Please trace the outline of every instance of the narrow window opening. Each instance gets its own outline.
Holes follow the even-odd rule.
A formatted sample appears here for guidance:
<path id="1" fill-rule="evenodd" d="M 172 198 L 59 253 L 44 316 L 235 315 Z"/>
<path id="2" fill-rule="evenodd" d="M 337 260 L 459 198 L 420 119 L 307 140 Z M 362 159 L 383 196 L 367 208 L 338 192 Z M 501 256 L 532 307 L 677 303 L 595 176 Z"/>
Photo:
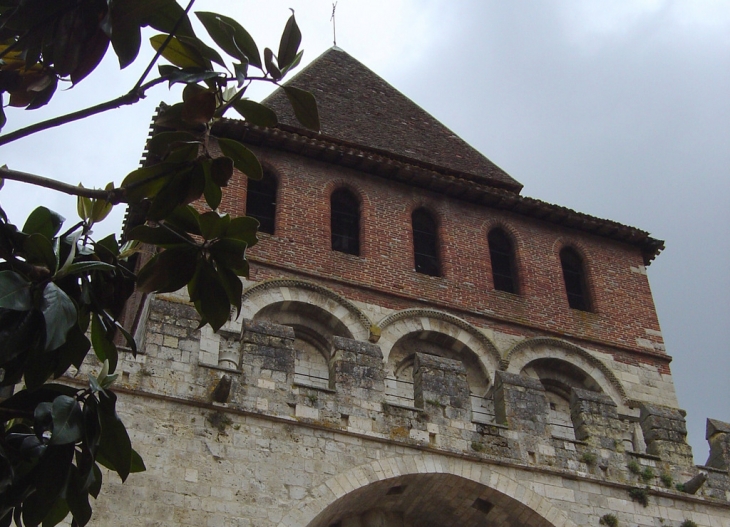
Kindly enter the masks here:
<path id="1" fill-rule="evenodd" d="M 508 236 L 500 229 L 493 229 L 488 236 L 488 240 L 492 270 L 494 289 L 516 294 L 517 290 L 516 270 L 514 253 L 512 244 Z"/>
<path id="2" fill-rule="evenodd" d="M 414 265 L 417 272 L 432 276 L 441 276 L 440 264 L 438 254 L 438 248 L 437 225 L 432 215 L 423 209 L 418 209 L 412 213 L 412 220 L 414 251 Z"/>
<path id="3" fill-rule="evenodd" d="M 270 172 L 265 170 L 262 179 L 257 181 L 249 179 L 247 183 L 246 215 L 254 218 L 259 221 L 260 225 L 258 231 L 273 235 L 275 226 L 277 183 L 276 179 Z"/>
<path id="4" fill-rule="evenodd" d="M 571 248 L 565 248 L 560 253 L 560 257 L 565 287 L 569 305 L 571 308 L 586 311 L 590 311 L 590 306 L 587 291 L 583 262 L 579 255 Z"/>
<path id="5" fill-rule="evenodd" d="M 359 202 L 353 194 L 345 189 L 339 189 L 334 192 L 331 197 L 331 245 L 333 250 L 357 256 L 360 252 L 359 241 L 360 219 L 360 211 Z"/>

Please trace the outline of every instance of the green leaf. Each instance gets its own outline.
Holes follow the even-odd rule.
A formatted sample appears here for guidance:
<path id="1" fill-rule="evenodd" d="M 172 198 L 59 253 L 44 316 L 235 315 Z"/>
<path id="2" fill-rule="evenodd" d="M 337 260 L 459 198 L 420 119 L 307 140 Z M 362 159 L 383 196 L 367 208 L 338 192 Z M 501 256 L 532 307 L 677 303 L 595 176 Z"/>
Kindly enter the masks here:
<path id="1" fill-rule="evenodd" d="M 285 75 L 291 70 L 295 68 L 300 64 L 303 54 L 303 49 L 296 54 L 296 55 L 294 59 L 291 64 L 287 66 L 282 68 L 282 74 Z"/>
<path id="2" fill-rule="evenodd" d="M 102 432 L 99 444 L 99 454 L 110 464 L 124 482 L 131 471 L 132 459 L 132 452 L 131 443 L 125 427 L 117 415 L 115 407 L 116 403 L 116 395 L 111 392 L 104 393 L 100 391 L 98 409 Z"/>
<path id="3" fill-rule="evenodd" d="M 116 239 L 115 234 L 111 234 L 106 237 L 102 239 L 95 242 L 94 245 L 95 251 L 97 255 L 102 254 L 105 252 L 114 257 L 118 257 L 120 253 L 119 245 Z"/>
<path id="4" fill-rule="evenodd" d="M 224 155 L 232 159 L 235 167 L 246 175 L 249 179 L 260 180 L 263 176 L 263 170 L 260 163 L 255 154 L 238 141 L 222 138 L 218 138 L 219 145 Z"/>
<path id="5" fill-rule="evenodd" d="M 201 235 L 198 222 L 199 213 L 191 205 L 179 206 L 165 219 L 165 223 L 170 226 L 175 227 L 177 230 L 186 232 L 197 235 Z"/>
<path id="6" fill-rule="evenodd" d="M 26 311 L 32 308 L 32 300 L 30 292 L 30 282 L 26 281 L 23 277 L 13 271 L 5 270 L 7 271 L 0 271 L 0 308 L 3 308 L 18 311 Z"/>
<path id="7" fill-rule="evenodd" d="M 83 331 L 76 325 L 68 331 L 66 342 L 55 351 L 58 360 L 53 376 L 57 378 L 63 375 L 68 369 L 72 365 L 79 369 L 91 346 L 90 342 Z"/>
<path id="8" fill-rule="evenodd" d="M 241 240 L 247 243 L 248 247 L 253 247 L 258 241 L 256 234 L 260 223 L 255 218 L 249 217 L 237 217 L 232 219 L 230 224 L 225 234 L 226 237 Z"/>
<path id="9" fill-rule="evenodd" d="M 66 340 L 66 336 L 69 330 L 77 321 L 77 311 L 73 302 L 66 293 L 62 290 L 55 283 L 49 282 L 44 289 L 41 310 L 45 320 L 46 332 L 45 350 L 54 350 L 63 344 Z"/>
<path id="10" fill-rule="evenodd" d="M 161 6 L 157 6 L 152 10 L 152 14 L 144 18 L 143 22 L 148 25 L 157 30 L 169 34 L 172 32 L 176 25 L 179 25 L 175 34 L 179 36 L 195 36 L 191 23 L 184 9 L 174 0 L 168 0 Z M 182 17 L 182 23 L 178 24 L 178 22 Z"/>
<path id="11" fill-rule="evenodd" d="M 219 237 L 226 231 L 230 223 L 230 216 L 226 215 L 222 216 L 215 212 L 209 212 L 199 216 L 198 220 L 199 222 L 201 234 L 205 240 L 211 240 Z"/>
<path id="12" fill-rule="evenodd" d="M 297 55 L 301 39 L 301 33 L 296 23 L 293 11 L 292 14 L 288 20 L 281 38 L 277 57 L 279 66 L 282 70 L 289 67 L 294 61 Z"/>
<path id="13" fill-rule="evenodd" d="M 245 258 L 245 253 L 247 246 L 246 242 L 230 238 L 223 238 L 216 241 L 211 245 L 210 250 L 211 254 L 219 265 L 230 269 L 238 274 L 244 274 L 247 270 L 247 264 Z"/>
<path id="14" fill-rule="evenodd" d="M 264 51 L 264 61 L 267 71 L 275 81 L 279 81 L 283 76 L 280 70 L 277 66 L 274 61 L 273 51 L 267 47 Z"/>
<path id="15" fill-rule="evenodd" d="M 177 167 L 168 164 L 160 163 L 152 166 L 138 169 L 128 174 L 122 182 L 121 187 L 125 188 L 127 196 L 130 202 L 136 202 L 148 197 L 155 195 L 169 180 L 176 171 Z"/>
<path id="16" fill-rule="evenodd" d="M 236 273 L 227 268 L 219 266 L 218 273 L 221 280 L 227 293 L 229 301 L 236 309 L 236 318 L 240 313 L 242 301 L 243 284 Z"/>
<path id="17" fill-rule="evenodd" d="M 188 284 L 194 275 L 199 255 L 197 247 L 184 247 L 167 249 L 152 258 L 138 273 L 137 286 L 140 291 L 147 292 L 174 292 Z"/>
<path id="18" fill-rule="evenodd" d="M 174 36 L 169 42 L 162 52 L 163 57 L 176 66 L 183 68 L 194 68 L 198 67 L 210 70 L 211 66 L 210 61 L 206 60 L 196 49 L 187 46 Z M 167 40 L 168 35 L 156 35 L 150 38 L 151 45 L 157 52 Z"/>
<path id="19" fill-rule="evenodd" d="M 90 519 L 92 514 L 92 510 L 88 500 L 89 492 L 84 487 L 84 482 L 81 477 L 78 470 L 75 466 L 71 466 L 68 480 L 65 492 L 66 501 L 73 516 L 75 524 L 80 527 L 84 527 Z"/>
<path id="20" fill-rule="evenodd" d="M 97 464 L 94 464 L 92 469 L 93 473 L 94 479 L 93 483 L 89 487 L 89 494 L 96 499 L 100 493 L 103 477 L 100 469 Z"/>
<path id="21" fill-rule="evenodd" d="M 320 131 L 320 123 L 317 105 L 315 98 L 311 93 L 301 89 L 290 86 L 283 86 L 286 95 L 289 100 L 296 117 L 299 122 L 306 127 L 316 131 Z"/>
<path id="22" fill-rule="evenodd" d="M 90 217 L 93 206 L 92 199 L 87 197 L 81 196 L 77 196 L 77 212 L 81 220 L 86 220 Z M 79 187 L 83 188 L 83 185 L 79 184 Z"/>
<path id="23" fill-rule="evenodd" d="M 58 498 L 42 522 L 42 527 L 54 527 L 66 517 L 70 511 L 66 502 L 63 498 Z"/>
<path id="24" fill-rule="evenodd" d="M 196 15 L 204 26 L 215 43 L 222 49 L 231 56 L 238 59 L 249 63 L 261 69 L 262 65 L 260 55 L 254 40 L 246 30 L 237 22 L 231 18 L 216 13 L 208 12 L 196 12 Z"/>
<path id="25" fill-rule="evenodd" d="M 201 167 L 197 164 L 193 167 L 189 167 L 176 174 L 157 194 L 153 200 L 151 205 L 147 212 L 147 218 L 155 221 L 159 221 L 165 218 L 178 206 L 187 204 L 199 198 L 204 191 L 205 181 L 205 177 Z"/>
<path id="26" fill-rule="evenodd" d="M 55 272 L 57 262 L 52 243 L 48 238 L 40 234 L 34 233 L 27 237 L 23 242 L 23 249 L 25 253 L 25 258 L 27 262 L 35 265 L 44 266 L 52 273 Z"/>
<path id="27" fill-rule="evenodd" d="M 222 197 L 222 192 L 220 187 L 214 181 L 210 174 L 206 172 L 206 177 L 205 181 L 204 194 L 206 202 L 211 209 L 215 210 L 219 207 Z M 223 159 L 230 159 L 228 158 L 220 158 Z M 231 171 L 232 169 L 232 162 L 231 164 Z"/>
<path id="28" fill-rule="evenodd" d="M 247 121 L 254 125 L 266 127 L 274 127 L 279 123 L 275 112 L 269 108 L 257 102 L 246 99 L 241 99 L 233 104 L 233 108 Z"/>
<path id="29" fill-rule="evenodd" d="M 160 247 L 167 248 L 179 246 L 188 242 L 193 242 L 193 239 L 185 233 L 181 233 L 176 230 L 173 232 L 171 227 L 153 227 L 145 225 L 141 225 L 134 228 L 128 235 L 129 239 L 138 240 L 144 243 L 156 245 Z"/>
<path id="30" fill-rule="evenodd" d="M 83 413 L 81 407 L 76 399 L 65 395 L 60 395 L 52 402 L 52 408 L 53 430 L 49 444 L 54 445 L 62 445 L 71 443 L 75 443 L 80 440 L 83 434 Z"/>
<path id="31" fill-rule="evenodd" d="M 99 271 L 112 272 L 117 269 L 115 266 L 99 261 L 81 261 L 67 266 L 62 273 L 58 273 L 56 278 L 76 274 L 88 273 L 92 271 Z"/>
<path id="32" fill-rule="evenodd" d="M 50 240 L 56 236 L 65 220 L 65 218 L 43 206 L 39 206 L 30 215 L 26 221 L 22 231 L 28 234 L 38 233 L 44 236 Z"/>
<path id="33" fill-rule="evenodd" d="M 97 313 L 92 313 L 91 332 L 91 342 L 97 357 L 103 364 L 104 360 L 109 362 L 109 371 L 114 372 L 116 368 L 118 359 L 118 352 L 116 347 L 110 337 L 108 328 L 103 323 L 100 317 Z"/>
<path id="34" fill-rule="evenodd" d="M 182 131 L 174 131 L 170 132 L 162 132 L 156 134 L 148 140 L 146 145 L 149 155 L 162 158 L 172 150 L 179 148 L 182 144 L 196 142 L 196 136 L 191 133 Z"/>
<path id="35" fill-rule="evenodd" d="M 25 500 L 22 513 L 23 524 L 30 527 L 39 525 L 47 515 L 51 512 L 65 485 L 74 454 L 74 448 L 72 444 L 51 447 L 47 448 L 34 471 L 35 492 Z"/>
<path id="36" fill-rule="evenodd" d="M 203 261 L 196 272 L 195 291 L 189 291 L 191 298 L 197 297 L 195 304 L 196 308 L 202 317 L 208 321 L 214 331 L 218 331 L 228 320 L 230 315 L 230 303 L 228 299 L 228 295 L 216 271 L 211 264 Z"/>
<path id="37" fill-rule="evenodd" d="M 210 177 L 213 183 L 219 187 L 226 187 L 233 174 L 233 160 L 228 157 L 219 157 L 211 160 L 209 167 Z M 210 207 L 214 209 L 218 207 Z"/>
<path id="38" fill-rule="evenodd" d="M 137 346 L 135 341 L 131 334 L 122 326 L 120 322 L 115 321 L 117 328 L 122 334 L 128 346 L 135 357 L 137 353 Z"/>
<path id="39" fill-rule="evenodd" d="M 99 223 L 105 219 L 111 211 L 113 207 L 113 204 L 105 200 L 97 199 L 93 201 L 92 207 L 92 211 L 90 217 L 91 221 L 95 223 Z M 109 191 L 114 189 L 114 185 L 111 182 L 106 185 L 105 190 Z"/>
<path id="40" fill-rule="evenodd" d="M 132 448 L 132 457 L 131 462 L 130 473 L 137 473 L 146 471 L 146 467 L 144 462 L 141 456 Z"/>
<path id="41" fill-rule="evenodd" d="M 171 86 L 176 83 L 183 83 L 187 84 L 191 83 L 195 83 L 217 77 L 221 76 L 221 73 L 201 68 L 187 68 L 183 69 L 168 65 L 159 65 L 158 69 L 161 76 L 168 80 L 168 85 Z"/>
<path id="42" fill-rule="evenodd" d="M 178 39 L 185 45 L 196 50 L 203 58 L 211 62 L 213 62 L 225 68 L 227 67 L 221 56 L 216 50 L 208 46 L 196 37 L 178 36 Z"/>

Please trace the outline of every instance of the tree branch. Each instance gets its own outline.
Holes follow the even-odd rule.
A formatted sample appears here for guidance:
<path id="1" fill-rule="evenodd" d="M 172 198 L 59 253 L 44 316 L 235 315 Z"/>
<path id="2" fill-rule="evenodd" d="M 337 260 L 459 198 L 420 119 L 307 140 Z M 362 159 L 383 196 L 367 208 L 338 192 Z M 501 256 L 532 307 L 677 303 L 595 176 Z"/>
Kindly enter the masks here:
<path id="1" fill-rule="evenodd" d="M 66 194 L 108 201 L 113 204 L 117 204 L 121 202 L 125 202 L 124 193 L 124 189 L 118 188 L 110 190 L 89 189 L 72 185 L 52 179 L 37 175 L 18 171 L 11 170 L 6 168 L 0 168 L 0 178 L 22 182 L 58 191 Z"/>

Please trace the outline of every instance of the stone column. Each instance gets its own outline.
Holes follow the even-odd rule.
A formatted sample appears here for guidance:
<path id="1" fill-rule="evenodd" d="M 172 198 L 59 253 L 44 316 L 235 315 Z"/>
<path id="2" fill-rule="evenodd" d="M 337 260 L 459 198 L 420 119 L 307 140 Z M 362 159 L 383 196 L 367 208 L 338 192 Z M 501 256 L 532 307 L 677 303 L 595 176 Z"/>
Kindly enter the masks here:
<path id="1" fill-rule="evenodd" d="M 647 453 L 659 456 L 665 461 L 683 466 L 690 466 L 694 464 L 691 447 L 686 443 L 687 430 L 683 411 L 678 409 L 659 405 L 642 404 L 641 409 L 640 423 L 647 447 Z"/>
<path id="2" fill-rule="evenodd" d="M 588 442 L 605 449 L 616 450 L 616 445 L 621 442 L 623 426 L 618 416 L 617 405 L 608 395 L 578 388 L 573 388 L 571 392 L 571 418 L 574 425 L 576 439 Z"/>
<path id="3" fill-rule="evenodd" d="M 706 432 L 706 438 L 710 447 L 710 452 L 709 457 L 705 465 L 714 468 L 722 470 L 730 470 L 730 424 L 720 421 L 712 419 L 707 419 Z"/>
<path id="4" fill-rule="evenodd" d="M 548 437 L 547 419 L 549 414 L 549 406 L 544 387 L 538 379 L 512 374 L 502 371 L 497 371 L 495 383 L 495 411 L 497 423 L 509 426 L 511 429 L 528 432 L 530 436 L 541 437 Z"/>
<path id="5" fill-rule="evenodd" d="M 471 413 L 470 394 L 466 374 L 466 369 L 461 361 L 416 352 L 414 364 L 414 392 L 415 406 L 423 409 L 430 415 L 471 422 Z"/>
<path id="6" fill-rule="evenodd" d="M 362 342 L 347 338 L 335 336 L 333 340 L 333 357 L 330 364 L 330 388 L 336 390 L 338 394 L 372 402 L 379 401 L 383 398 L 385 373 L 382 353 L 379 346 L 366 342 Z"/>
<path id="7" fill-rule="evenodd" d="M 289 389 L 293 381 L 295 358 L 293 343 L 295 336 L 293 328 L 262 321 L 250 321 L 246 320 L 243 324 L 241 343 L 241 366 L 249 384 L 256 384 L 256 378 L 282 385 L 278 387 Z"/>

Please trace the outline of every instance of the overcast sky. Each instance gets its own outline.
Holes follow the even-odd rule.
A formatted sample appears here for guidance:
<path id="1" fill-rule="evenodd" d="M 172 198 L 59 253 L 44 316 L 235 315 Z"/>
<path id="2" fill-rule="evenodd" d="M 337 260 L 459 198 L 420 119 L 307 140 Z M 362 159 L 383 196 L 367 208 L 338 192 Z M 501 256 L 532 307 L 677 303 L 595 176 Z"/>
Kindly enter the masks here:
<path id="1" fill-rule="evenodd" d="M 337 45 L 357 58 L 525 185 L 522 194 L 643 229 L 666 242 L 667 248 L 648 270 L 681 406 L 687 410 L 690 440 L 699 464 L 708 458 L 704 430 L 706 416 L 730 422 L 730 63 L 730 1 L 615 0 L 587 1 L 338 0 Z M 16 169 L 92 186 L 119 181 L 138 164 L 154 107 L 161 100 L 175 102 L 179 96 L 160 86 L 142 103 L 1 147 L 0 162 Z M 238 19 L 260 44 L 277 50 L 279 37 L 292 6 L 304 35 L 305 64 L 332 45 L 331 2 L 319 0 L 251 1 L 198 0 L 195 9 L 217 11 Z M 119 95 L 132 86 L 143 66 L 138 64 L 119 74 L 111 52 L 98 72 L 71 90 L 59 92 L 49 107 L 32 112 L 11 109 L 5 131 Z M 0 201 L 13 220 L 22 225 L 27 213 L 40 203 L 56 209 L 75 222 L 75 200 L 9 182 L 0 193 Z M 106 221 L 107 230 L 119 228 L 123 210 Z"/>

